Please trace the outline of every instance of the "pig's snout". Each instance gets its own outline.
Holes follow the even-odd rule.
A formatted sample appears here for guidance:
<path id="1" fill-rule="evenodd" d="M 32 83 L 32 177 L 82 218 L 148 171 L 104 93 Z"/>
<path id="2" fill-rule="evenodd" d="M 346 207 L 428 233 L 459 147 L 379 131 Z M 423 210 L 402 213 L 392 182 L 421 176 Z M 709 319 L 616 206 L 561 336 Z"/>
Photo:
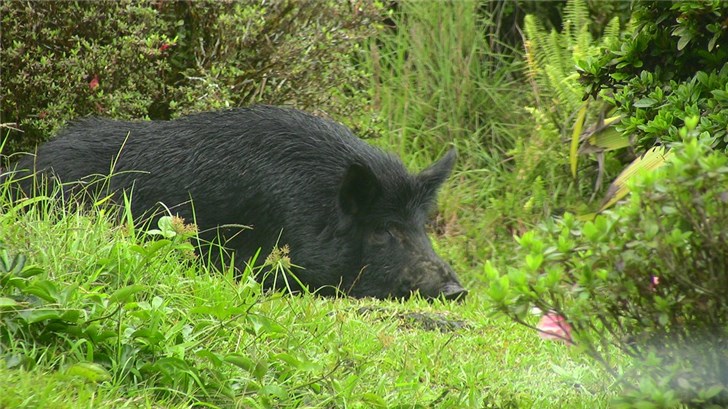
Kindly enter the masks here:
<path id="1" fill-rule="evenodd" d="M 452 300 L 463 301 L 469 292 L 458 283 L 452 282 L 446 284 L 441 290 L 440 294 L 447 300 Z"/>

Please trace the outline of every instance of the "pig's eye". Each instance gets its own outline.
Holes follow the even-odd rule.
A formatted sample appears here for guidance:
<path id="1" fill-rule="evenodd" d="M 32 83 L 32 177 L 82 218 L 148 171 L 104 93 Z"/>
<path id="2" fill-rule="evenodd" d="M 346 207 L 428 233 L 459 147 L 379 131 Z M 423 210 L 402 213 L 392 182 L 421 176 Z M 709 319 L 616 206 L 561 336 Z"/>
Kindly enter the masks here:
<path id="1" fill-rule="evenodd" d="M 389 243 L 395 240 L 396 236 L 392 233 L 392 230 L 391 230 L 387 228 L 379 230 L 372 236 L 378 243 L 384 244 Z"/>

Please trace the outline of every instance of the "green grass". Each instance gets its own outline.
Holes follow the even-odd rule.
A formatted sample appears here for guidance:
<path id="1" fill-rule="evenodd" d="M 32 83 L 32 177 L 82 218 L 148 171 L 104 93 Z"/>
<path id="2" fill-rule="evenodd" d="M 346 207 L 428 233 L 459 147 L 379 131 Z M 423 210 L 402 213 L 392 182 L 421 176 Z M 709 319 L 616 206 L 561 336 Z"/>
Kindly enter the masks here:
<path id="1" fill-rule="evenodd" d="M 511 55 L 500 55 L 483 34 L 490 28 L 487 16 L 477 15 L 474 2 L 402 2 L 396 30 L 381 34 L 368 64 L 373 75 L 372 96 L 386 131 L 376 143 L 399 154 L 410 168 L 421 169 L 454 144 L 460 155 L 455 175 L 442 191 L 437 222 L 436 251 L 452 264 L 471 293 L 465 303 L 430 303 L 417 299 L 401 302 L 347 299 L 324 299 L 310 295 L 264 294 L 246 271 L 239 283 L 229 273 L 216 273 L 190 257 L 185 234 L 167 237 L 146 235 L 125 216 L 119 224 L 102 205 L 83 212 L 66 211 L 48 199 L 13 207 L 0 187 L 0 356 L 0 407 L 79 407 L 404 408 L 604 408 L 619 391 L 613 380 L 571 346 L 541 339 L 532 331 L 494 314 L 484 294 L 483 265 L 489 259 L 497 266 L 513 265 L 516 255 L 512 235 L 526 230 L 574 195 L 566 174 L 559 135 L 534 128 L 527 110 L 530 89 L 519 74 L 523 64 Z M 431 330 L 431 322 L 451 323 L 454 329 Z"/>
<path id="2" fill-rule="evenodd" d="M 459 156 L 453 176 L 440 195 L 441 213 L 438 227 L 459 252 L 454 258 L 468 267 L 478 268 L 488 259 L 501 258 L 505 263 L 514 251 L 513 235 L 523 233 L 545 218 L 582 203 L 577 183 L 568 172 L 568 146 L 562 142 L 562 135 L 545 119 L 536 122 L 532 108 L 536 104 L 526 72 L 521 50 L 513 50 L 499 42 L 495 36 L 497 21 L 486 13 L 477 1 L 465 0 L 454 2 L 404 1 L 391 17 L 397 29 L 383 32 L 371 45 L 371 58 L 368 62 L 372 76 L 373 102 L 382 119 L 383 135 L 376 143 L 399 154 L 411 168 L 422 169 L 453 145 L 458 149 Z"/>
<path id="3" fill-rule="evenodd" d="M 571 347 L 539 339 L 533 332 L 500 317 L 491 317 L 488 303 L 474 284 L 471 297 L 464 303 L 440 303 L 415 299 L 404 302 L 322 298 L 311 295 L 261 294 L 258 285 L 245 277 L 239 284 L 228 274 L 214 274 L 189 257 L 183 242 L 147 236 L 127 224 L 119 224 L 98 209 L 84 212 L 63 211 L 49 200 L 14 208 L 4 199 L 0 201 L 0 237 L 3 266 L 0 275 L 0 299 L 16 301 L 17 305 L 0 308 L 0 344 L 4 361 L 0 361 L 0 407 L 185 407 L 192 404 L 215 407 L 395 407 L 586 408 L 605 407 L 611 394 L 609 379 L 595 365 L 579 357 Z M 427 329 L 428 319 L 454 323 L 453 328 Z M 7 268 L 18 253 L 28 258 L 14 268 Z"/>

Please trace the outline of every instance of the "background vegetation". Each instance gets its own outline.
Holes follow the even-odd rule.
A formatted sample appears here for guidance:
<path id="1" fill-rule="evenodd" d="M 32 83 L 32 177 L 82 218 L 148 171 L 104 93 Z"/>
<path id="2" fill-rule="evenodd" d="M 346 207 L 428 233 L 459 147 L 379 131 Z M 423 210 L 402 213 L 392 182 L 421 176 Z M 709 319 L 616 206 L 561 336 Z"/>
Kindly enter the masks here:
<path id="1" fill-rule="evenodd" d="M 431 225 L 438 252 L 451 262 L 471 292 L 463 304 L 336 299 L 261 293 L 249 270 L 235 283 L 232 271 L 215 272 L 194 257 L 188 240 L 195 230 L 179 219 L 163 218 L 155 230 L 136 224 L 125 207 L 111 209 L 100 202 L 80 212 L 61 208 L 46 194 L 20 202 L 9 200 L 7 179 L 0 188 L 0 394 L 0 407 L 368 407 L 588 408 L 613 406 L 651 408 L 728 406 L 728 361 L 726 341 L 726 237 L 728 97 L 728 6 L 719 0 L 671 2 L 523 1 L 496 2 L 226 2 L 2 2 L 0 120 L 6 136 L 1 151 L 5 158 L 47 139 L 68 119 L 91 114 L 124 118 L 167 119 L 195 111 L 262 103 L 292 105 L 343 121 L 375 144 L 399 154 L 412 169 L 422 168 L 451 146 L 459 148 L 459 162 Z M 541 340 L 545 321 L 540 316 L 560 319 L 559 342 Z M 281 254 L 267 261 L 276 269 L 291 261 Z M 613 204 L 629 190 L 629 201 Z"/>
<path id="2" fill-rule="evenodd" d="M 196 111 L 247 105 L 255 103 L 286 104 L 347 119 L 361 111 L 366 102 L 363 72 L 352 63 L 359 56 L 361 40 L 375 34 L 380 15 L 378 7 L 369 2 L 353 3 L 332 1 L 259 3 L 254 1 L 236 2 L 204 1 L 198 2 L 164 1 L 34 2 L 8 1 L 1 4 L 3 32 L 0 56 L 2 63 L 2 123 L 11 129 L 7 150 L 32 149 L 39 141 L 46 140 L 67 120 L 91 114 L 129 119 L 168 119 Z"/>

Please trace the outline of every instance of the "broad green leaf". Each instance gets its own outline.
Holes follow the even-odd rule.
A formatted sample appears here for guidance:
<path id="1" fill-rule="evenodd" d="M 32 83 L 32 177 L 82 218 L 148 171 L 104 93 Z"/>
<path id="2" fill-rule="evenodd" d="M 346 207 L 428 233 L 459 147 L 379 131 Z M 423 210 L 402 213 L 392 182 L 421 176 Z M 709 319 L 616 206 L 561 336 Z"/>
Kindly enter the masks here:
<path id="1" fill-rule="evenodd" d="M 135 284 L 129 286 L 123 287 L 115 291 L 109 298 L 109 303 L 117 303 L 115 302 L 123 303 L 127 301 L 133 294 L 143 290 L 147 288 L 145 285 Z"/>
<path id="2" fill-rule="evenodd" d="M 51 303 L 58 303 L 58 291 L 56 286 L 54 282 L 47 280 L 41 280 L 31 284 L 24 290 L 25 292 L 36 296 L 42 299 Z"/>
<path id="3" fill-rule="evenodd" d="M 295 368 L 297 368 L 301 365 L 301 361 L 293 355 L 285 353 L 281 353 L 273 356 L 273 358 L 278 359 L 282 361 Z"/>
<path id="4" fill-rule="evenodd" d="M 656 104 L 658 102 L 657 101 L 651 98 L 646 97 L 634 102 L 634 106 L 638 108 L 645 108 L 650 107 Z"/>
<path id="5" fill-rule="evenodd" d="M 223 361 L 220 357 L 219 355 L 214 353 L 209 350 L 204 349 L 196 352 L 195 351 L 195 355 L 201 358 L 205 358 L 214 364 L 216 367 L 220 365 Z"/>
<path id="6" fill-rule="evenodd" d="M 16 301 L 10 298 L 4 297 L 0 297 L 0 308 L 10 308 L 19 306 L 21 304 Z"/>
<path id="7" fill-rule="evenodd" d="M 22 270 L 18 275 L 20 277 L 25 278 L 29 278 L 35 276 L 44 272 L 43 268 L 33 266 L 31 267 L 27 267 Z"/>
<path id="8" fill-rule="evenodd" d="M 677 46 L 678 51 L 679 51 L 683 50 L 688 43 L 692 40 L 692 35 L 690 34 L 686 34 L 682 36 L 679 38 Z"/>
<path id="9" fill-rule="evenodd" d="M 26 258 L 23 254 L 18 254 L 14 256 L 10 256 L 6 251 L 3 251 L 0 258 L 0 272 L 13 274 L 18 276 L 22 271 L 25 264 Z"/>
<path id="10" fill-rule="evenodd" d="M 32 310 L 25 313 L 20 314 L 24 319 L 27 323 L 31 324 L 51 319 L 60 319 L 61 316 L 59 312 L 55 310 Z"/>
<path id="11" fill-rule="evenodd" d="M 299 370 L 308 371 L 313 371 L 318 369 L 320 367 L 316 363 L 309 360 L 308 359 L 302 360 L 291 354 L 285 353 L 281 353 L 273 356 L 274 359 L 280 360 L 286 363 L 290 366 Z"/>
<path id="12" fill-rule="evenodd" d="M 251 373 L 258 381 L 262 380 L 268 370 L 268 363 L 264 360 L 259 360 L 255 361 L 250 358 L 240 354 L 234 353 L 233 354 L 229 354 L 224 357 L 224 361 L 232 364 Z"/>
<path id="13" fill-rule="evenodd" d="M 526 265 L 529 269 L 529 270 L 533 272 L 537 271 L 542 264 L 544 259 L 543 254 L 531 255 L 533 254 L 527 254 L 525 259 L 526 263 Z"/>
<path id="14" fill-rule="evenodd" d="M 265 395 L 274 396 L 281 400 L 285 400 L 288 399 L 288 393 L 284 388 L 279 385 L 275 384 L 269 384 L 261 387 L 260 393 Z"/>
<path id="15" fill-rule="evenodd" d="M 249 314 L 247 318 L 252 327 L 251 330 L 254 335 L 259 335 L 262 333 L 285 333 L 285 329 L 281 325 L 265 316 L 261 315 L 253 314 Z"/>
<path id="16" fill-rule="evenodd" d="M 262 359 L 257 361 L 252 373 L 260 382 L 268 371 L 268 364 L 264 359 L 263 361 Z"/>
<path id="17" fill-rule="evenodd" d="M 149 243 L 144 246 L 141 250 L 136 250 L 146 258 L 152 257 L 156 254 L 163 248 L 169 246 L 172 242 L 167 239 L 160 239 L 162 240 L 157 240 Z"/>
<path id="18" fill-rule="evenodd" d="M 235 353 L 233 354 L 229 354 L 224 357 L 224 361 L 232 364 L 236 366 L 249 372 L 253 371 L 255 367 L 254 361 L 248 357 L 240 354 Z"/>

